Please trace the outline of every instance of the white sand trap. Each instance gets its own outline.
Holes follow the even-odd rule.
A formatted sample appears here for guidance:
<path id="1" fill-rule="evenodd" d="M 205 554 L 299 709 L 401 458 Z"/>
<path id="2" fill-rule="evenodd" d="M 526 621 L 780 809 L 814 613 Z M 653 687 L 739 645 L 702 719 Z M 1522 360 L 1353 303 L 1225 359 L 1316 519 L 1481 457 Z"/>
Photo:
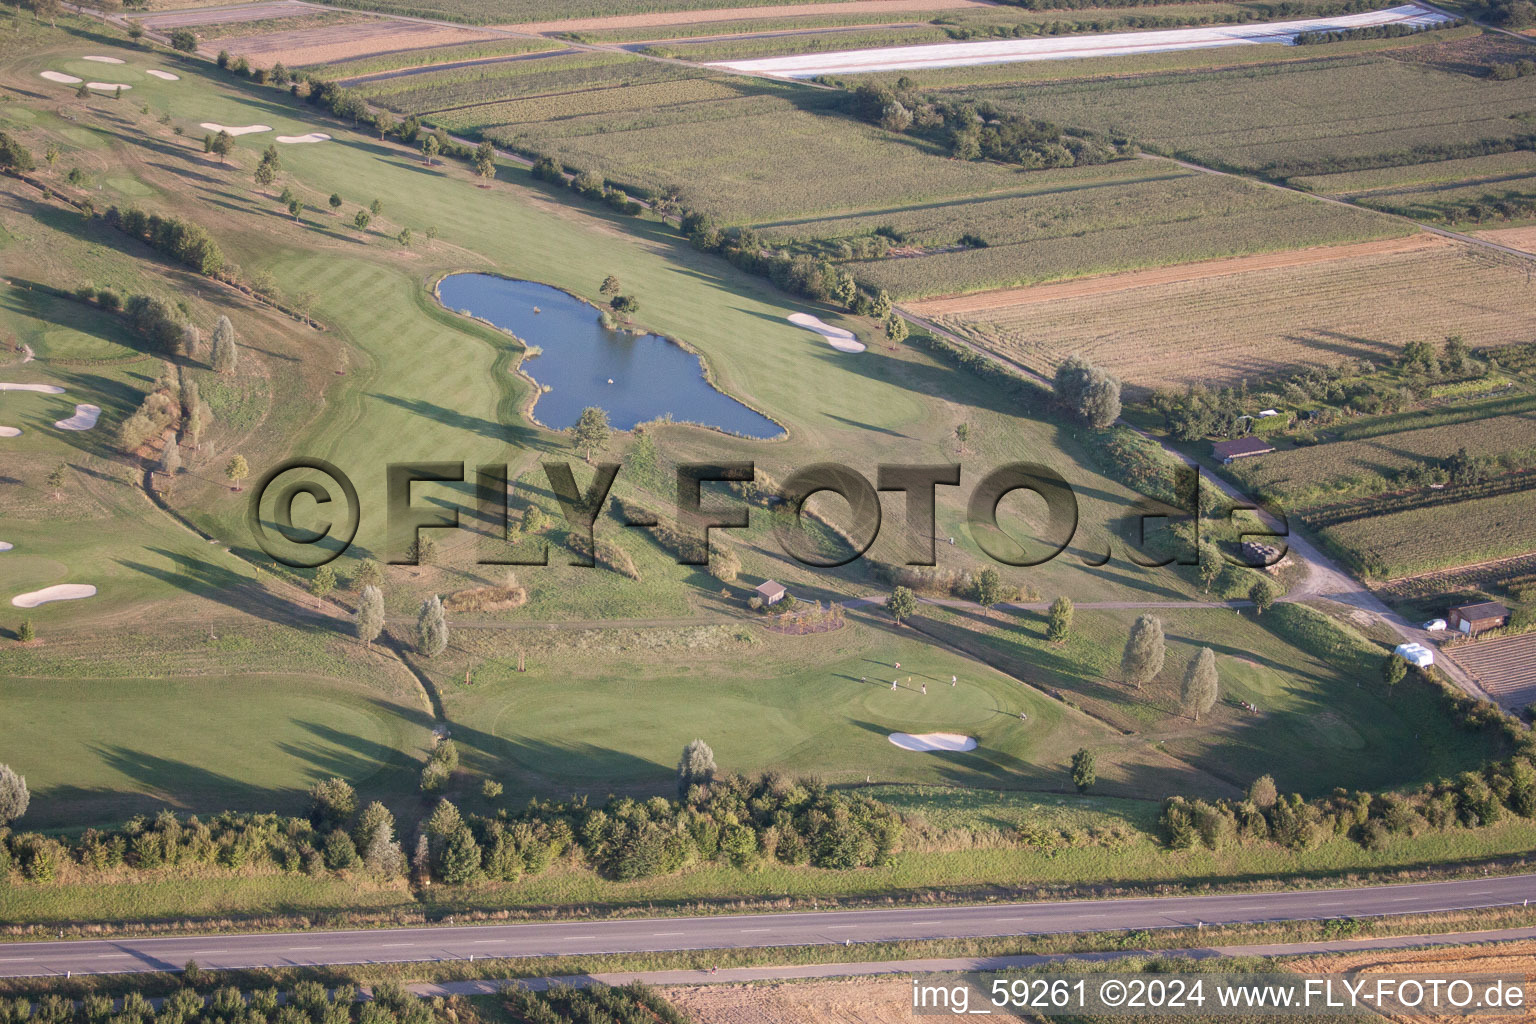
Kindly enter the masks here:
<path id="1" fill-rule="evenodd" d="M 49 602 L 82 599 L 97 595 L 97 589 L 94 585 L 74 584 L 67 584 L 48 587 L 38 591 L 17 595 L 11 602 L 14 606 L 22 608 L 34 608 Z"/>
<path id="2" fill-rule="evenodd" d="M 108 92 L 114 92 L 118 90 L 127 91 L 132 89 L 131 85 L 116 83 L 88 82 L 86 87 L 92 90 Z"/>
<path id="3" fill-rule="evenodd" d="M 179 81 L 181 76 L 159 69 L 146 69 L 146 74 L 161 80 L 170 81 Z"/>
<path id="4" fill-rule="evenodd" d="M 706 66 L 790 78 L 810 78 L 820 75 L 959 67 L 1014 62 L 1099 57 L 1240 45 L 1291 44 L 1300 32 L 1344 31 L 1381 25 L 1399 24 L 1418 29 L 1452 20 L 1450 15 L 1429 11 L 1412 3 L 1381 10 L 1326 18 L 1155 31 L 1092 33 L 1064 36 L 914 45 L 719 62 Z"/>
<path id="5" fill-rule="evenodd" d="M 14 545 L 9 542 L 0 541 L 0 552 L 8 551 L 13 549 Z"/>
<path id="6" fill-rule="evenodd" d="M 50 394 L 61 394 L 66 390 L 60 386 L 44 384 L 24 384 L 0 382 L 0 391 L 17 391 L 34 392 Z"/>
<path id="7" fill-rule="evenodd" d="M 79 84 L 82 80 L 81 78 L 60 72 L 50 70 L 39 73 L 41 78 L 53 82 L 62 84 L 75 85 Z"/>
<path id="8" fill-rule="evenodd" d="M 85 56 L 81 59 L 87 61 L 106 64 L 121 65 L 125 63 L 125 60 L 113 57 L 91 55 L 93 56 Z"/>
<path id="9" fill-rule="evenodd" d="M 203 129 L 215 133 L 221 131 L 226 132 L 232 136 L 238 136 L 248 134 L 264 132 L 272 130 L 270 126 L 259 124 L 243 126 L 227 126 L 210 122 L 205 122 L 200 124 Z"/>
<path id="10" fill-rule="evenodd" d="M 63 430 L 82 431 L 91 429 L 95 427 L 101 413 L 100 407 L 92 404 L 77 404 L 75 408 L 75 414 L 67 419 L 56 421 L 55 427 Z"/>
<path id="11" fill-rule="evenodd" d="M 789 322 L 822 335 L 834 349 L 848 353 L 859 353 L 866 351 L 866 346 L 857 340 L 854 334 L 846 330 L 828 325 L 815 316 L 802 313 L 788 315 Z"/>
<path id="12" fill-rule="evenodd" d="M 315 143 L 332 140 L 329 134 L 318 132 L 312 132 L 298 136 L 277 136 L 274 141 L 284 144 L 302 144 Z"/>
<path id="13" fill-rule="evenodd" d="M 890 742 L 905 750 L 924 752 L 944 751 L 949 752 L 961 752 L 975 750 L 978 744 L 974 738 L 960 734 L 948 733 L 910 734 L 897 732 L 889 735 Z"/>
<path id="14" fill-rule="evenodd" d="M 13 437 L 20 436 L 22 432 L 19 428 L 8 426 L 0 426 L 0 437 Z"/>

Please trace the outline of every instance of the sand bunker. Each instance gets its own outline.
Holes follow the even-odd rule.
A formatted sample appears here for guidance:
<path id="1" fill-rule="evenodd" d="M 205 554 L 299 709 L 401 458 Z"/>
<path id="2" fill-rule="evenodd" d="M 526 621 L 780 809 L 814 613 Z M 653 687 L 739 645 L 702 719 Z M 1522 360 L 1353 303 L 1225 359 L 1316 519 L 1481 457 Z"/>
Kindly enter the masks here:
<path id="1" fill-rule="evenodd" d="M 62 84 L 76 85 L 80 83 L 83 79 L 64 73 L 51 70 L 40 72 L 40 77 L 46 80 Z"/>
<path id="2" fill-rule="evenodd" d="M 84 56 L 82 60 L 106 64 L 121 65 L 126 62 L 122 59 L 106 56 Z"/>
<path id="3" fill-rule="evenodd" d="M 117 83 L 87 82 L 87 88 L 94 90 L 112 92 L 119 90 L 126 91 L 131 90 L 133 86 Z"/>
<path id="4" fill-rule="evenodd" d="M 56 421 L 55 427 L 65 430 L 78 431 L 88 430 L 95 427 L 101 413 L 100 407 L 92 404 L 77 404 L 75 408 L 75 414 L 67 419 Z"/>
<path id="5" fill-rule="evenodd" d="M 22 432 L 19 428 L 7 426 L 0 426 L 0 437 L 13 437 L 20 436 Z"/>
<path id="6" fill-rule="evenodd" d="M 0 541 L 0 552 L 12 550 L 14 545 L 8 542 Z"/>
<path id="7" fill-rule="evenodd" d="M 74 584 L 67 584 L 48 587 L 38 591 L 21 594 L 11 600 L 12 605 L 21 608 L 34 608 L 49 602 L 81 599 L 95 596 L 98 590 L 94 585 Z"/>
<path id="8" fill-rule="evenodd" d="M 802 313 L 788 315 L 789 322 L 822 335 L 834 349 L 848 353 L 857 353 L 866 351 L 866 346 L 862 343 L 849 331 L 827 325 L 815 316 Z"/>
<path id="9" fill-rule="evenodd" d="M 0 382 L 0 391 L 20 391 L 53 394 L 61 394 L 66 390 L 60 386 L 44 384 L 24 384 Z"/>
<path id="10" fill-rule="evenodd" d="M 204 129 L 213 132 L 223 131 L 232 136 L 238 136 L 247 134 L 263 132 L 272 130 L 270 126 L 258 124 L 252 125 L 233 127 L 210 122 L 204 122 L 199 125 Z"/>
<path id="11" fill-rule="evenodd" d="M 303 144 L 327 141 L 332 138 L 329 134 L 318 132 L 312 132 L 298 136 L 277 136 L 275 141 L 284 144 Z"/>
<path id="12" fill-rule="evenodd" d="M 146 69 L 146 74 L 159 79 L 167 81 L 179 81 L 181 76 L 159 69 Z"/>
<path id="13" fill-rule="evenodd" d="M 948 733 L 910 734 L 897 732 L 889 735 L 890 742 L 905 750 L 924 752 L 942 751 L 955 752 L 971 751 L 977 748 L 977 742 L 974 738 L 960 734 Z"/>

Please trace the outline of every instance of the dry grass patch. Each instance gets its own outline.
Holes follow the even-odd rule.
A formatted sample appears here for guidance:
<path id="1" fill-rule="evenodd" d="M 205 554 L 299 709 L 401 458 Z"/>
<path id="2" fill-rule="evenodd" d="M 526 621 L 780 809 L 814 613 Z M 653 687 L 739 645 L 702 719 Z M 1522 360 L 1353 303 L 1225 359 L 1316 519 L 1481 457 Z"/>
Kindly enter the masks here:
<path id="1" fill-rule="evenodd" d="M 503 586 L 484 586 L 457 591 L 443 599 L 443 605 L 446 612 L 460 614 L 467 612 L 491 612 L 515 609 L 527 603 L 528 591 L 522 587 L 514 584 Z"/>
<path id="2" fill-rule="evenodd" d="M 659 990 L 665 998 L 692 1019 L 713 1024 L 893 1024 L 912 1021 L 911 983 L 904 977 L 751 985 L 715 985 L 676 987 Z"/>
<path id="3" fill-rule="evenodd" d="M 494 35 L 469 29 L 440 28 L 408 23 L 372 19 L 365 21 L 283 31 L 234 36 L 220 42 L 223 48 L 261 64 L 281 62 L 291 67 L 329 63 L 387 53 L 463 44 L 493 39 Z"/>

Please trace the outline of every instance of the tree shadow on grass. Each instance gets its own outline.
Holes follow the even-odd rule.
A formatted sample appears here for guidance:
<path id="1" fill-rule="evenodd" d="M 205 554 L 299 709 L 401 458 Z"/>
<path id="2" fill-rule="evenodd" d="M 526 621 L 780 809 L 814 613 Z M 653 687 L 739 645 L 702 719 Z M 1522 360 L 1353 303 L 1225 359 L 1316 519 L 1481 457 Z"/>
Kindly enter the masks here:
<path id="1" fill-rule="evenodd" d="M 333 633 L 339 628 L 339 623 L 326 617 L 309 613 L 288 599 L 272 593 L 257 581 L 243 576 L 228 568 L 186 553 L 151 547 L 150 551 L 175 565 L 175 571 L 119 558 L 118 564 L 199 597 L 214 601 L 237 611 L 278 624 L 312 631 L 318 629 Z"/>

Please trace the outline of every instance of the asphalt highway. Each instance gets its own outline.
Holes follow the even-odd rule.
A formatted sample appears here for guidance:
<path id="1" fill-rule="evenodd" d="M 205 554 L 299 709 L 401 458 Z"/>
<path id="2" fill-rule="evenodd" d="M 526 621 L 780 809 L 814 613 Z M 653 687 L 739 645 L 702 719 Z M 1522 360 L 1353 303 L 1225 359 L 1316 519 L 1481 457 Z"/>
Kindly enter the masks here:
<path id="1" fill-rule="evenodd" d="M 0 944 L 0 977 L 174 971 L 193 959 L 203 968 L 224 969 L 829 944 L 1166 928 L 1221 924 L 1413 914 L 1521 905 L 1536 898 L 1536 874 L 1346 889 L 876 910 L 809 912 L 377 929 L 9 943 Z"/>

